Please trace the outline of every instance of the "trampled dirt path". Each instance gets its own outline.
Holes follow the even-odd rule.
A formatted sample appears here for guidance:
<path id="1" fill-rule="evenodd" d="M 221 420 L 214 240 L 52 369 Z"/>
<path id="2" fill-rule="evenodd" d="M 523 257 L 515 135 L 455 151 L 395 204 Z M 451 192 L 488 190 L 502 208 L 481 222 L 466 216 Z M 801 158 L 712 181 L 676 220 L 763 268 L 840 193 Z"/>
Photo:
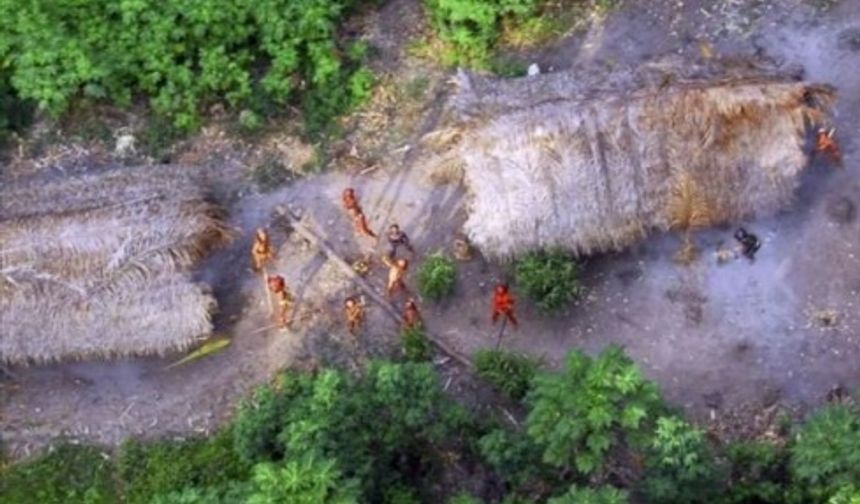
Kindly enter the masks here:
<path id="1" fill-rule="evenodd" d="M 700 39 L 709 42 L 720 56 L 762 54 L 803 67 L 809 80 L 830 83 L 839 87 L 838 126 L 846 161 L 841 171 L 816 162 L 809 170 L 795 204 L 778 215 L 745 224 L 765 240 L 755 264 L 741 260 L 718 266 L 711 254 L 721 241 L 731 241 L 731 229 L 706 231 L 697 235 L 704 256 L 691 267 L 680 267 L 671 260 L 679 244 L 676 236 L 657 236 L 623 253 L 590 259 L 586 266 L 587 297 L 559 318 L 544 318 L 526 301 L 521 302 L 522 329 L 507 334 L 503 345 L 542 356 L 551 365 L 558 365 L 571 347 L 595 351 L 611 343 L 621 343 L 650 376 L 660 382 L 670 400 L 701 416 L 715 406 L 717 415 L 743 404 L 766 405 L 778 401 L 801 409 L 821 402 L 832 387 L 860 388 L 860 140 L 860 0 L 844 0 L 823 11 L 802 0 L 774 2 L 732 0 L 683 2 L 627 0 L 628 5 L 588 30 L 528 56 L 545 68 L 564 68 L 581 62 L 632 63 L 668 54 L 700 55 Z M 303 179 L 276 192 L 230 198 L 232 220 L 244 235 L 230 248 L 215 255 L 200 276 L 214 284 L 223 309 L 218 321 L 220 331 L 233 336 L 233 345 L 218 355 L 174 369 L 164 369 L 173 359 L 146 359 L 11 369 L 17 379 L 0 382 L 0 436 L 16 456 L 24 456 L 60 434 L 112 445 L 131 435 L 152 437 L 211 431 L 229 417 L 242 396 L 286 365 L 317 360 L 355 366 L 373 356 L 397 351 L 396 326 L 378 309 L 371 308 L 369 328 L 357 342 L 347 335 L 340 318 L 343 295 L 354 292 L 347 278 L 302 240 L 275 232 L 281 252 L 277 268 L 299 292 L 299 331 L 259 331 L 270 323 L 260 281 L 247 270 L 250 234 L 256 226 L 269 224 L 275 207 L 282 204 L 306 215 L 341 254 L 352 259 L 380 247 L 355 239 L 339 208 L 339 192 L 347 185 L 356 186 L 375 228 L 396 220 L 411 234 L 421 255 L 448 246 L 463 220 L 465 195 L 461 188 L 426 184 L 412 161 L 418 152 L 389 150 L 377 169 L 366 173 L 344 171 Z M 495 343 L 495 332 L 487 322 L 491 284 L 504 274 L 498 266 L 478 260 L 461 265 L 456 297 L 439 306 L 424 305 L 425 316 L 432 331 L 466 354 Z M 385 62 L 415 69 L 401 61 L 402 33 L 393 21 L 414 18 L 421 11 L 414 0 L 394 0 L 384 7 L 371 31 L 384 50 L 396 55 Z M 431 128 L 438 107 L 423 110 L 416 132 Z M 831 327 L 816 318 L 830 310 L 838 317 Z M 376 270 L 370 280 L 382 287 L 383 271 Z M 401 147 L 415 140 L 406 134 Z M 458 373 L 446 364 L 445 374 Z"/>

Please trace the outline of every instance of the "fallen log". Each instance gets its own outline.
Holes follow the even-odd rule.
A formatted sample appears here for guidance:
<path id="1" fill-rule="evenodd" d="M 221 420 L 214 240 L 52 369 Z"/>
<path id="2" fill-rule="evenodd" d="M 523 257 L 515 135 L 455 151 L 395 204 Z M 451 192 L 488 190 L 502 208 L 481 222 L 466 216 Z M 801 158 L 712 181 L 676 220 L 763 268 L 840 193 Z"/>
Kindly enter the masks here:
<path id="1" fill-rule="evenodd" d="M 367 281 L 355 272 L 350 264 L 344 259 L 322 238 L 304 224 L 299 217 L 293 215 L 285 209 L 279 207 L 278 212 L 295 232 L 320 250 L 357 284 L 360 289 L 382 308 L 384 312 L 398 323 L 402 323 L 402 318 L 400 312 L 382 295 L 375 291 Z M 434 335 L 425 329 L 425 336 L 443 352 L 470 369 L 474 367 L 472 361 L 466 356 L 454 349 L 439 337 Z"/>

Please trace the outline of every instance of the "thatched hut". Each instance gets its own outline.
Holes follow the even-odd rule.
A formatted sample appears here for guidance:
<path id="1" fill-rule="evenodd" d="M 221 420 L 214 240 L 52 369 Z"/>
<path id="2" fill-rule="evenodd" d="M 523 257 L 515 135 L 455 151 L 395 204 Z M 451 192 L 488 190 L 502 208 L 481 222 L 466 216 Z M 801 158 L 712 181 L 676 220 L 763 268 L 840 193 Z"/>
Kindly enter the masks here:
<path id="1" fill-rule="evenodd" d="M 460 74 L 452 118 L 445 127 L 428 135 L 424 141 L 437 153 L 429 162 L 442 174 L 461 173 L 470 191 L 469 215 L 464 228 L 472 241 L 487 255 L 505 258 L 533 249 L 559 246 L 582 254 L 623 248 L 652 231 L 713 225 L 777 209 L 789 201 L 798 182 L 798 175 L 808 163 L 807 132 L 810 125 L 824 122 L 834 93 L 829 87 L 804 83 L 791 76 L 750 66 L 731 68 L 697 67 L 666 64 L 625 72 L 566 72 L 512 80 L 500 80 Z"/>
<path id="2" fill-rule="evenodd" d="M 212 331 L 211 316 L 217 304 L 206 286 L 192 281 L 189 269 L 213 248 L 227 241 L 229 234 L 217 205 L 211 203 L 192 171 L 176 167 L 148 167 L 45 180 L 33 180 L 5 185 L 0 193 L 0 363 L 40 363 L 61 360 L 159 354 L 186 349 Z"/>

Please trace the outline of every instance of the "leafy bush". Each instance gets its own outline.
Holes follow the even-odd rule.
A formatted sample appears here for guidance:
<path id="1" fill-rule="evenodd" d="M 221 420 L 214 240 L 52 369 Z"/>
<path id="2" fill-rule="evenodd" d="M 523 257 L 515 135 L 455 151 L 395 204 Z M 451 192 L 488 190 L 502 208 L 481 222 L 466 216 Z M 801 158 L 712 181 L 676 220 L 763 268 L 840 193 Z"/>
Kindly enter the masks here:
<path id="1" fill-rule="evenodd" d="M 657 419 L 655 432 L 648 451 L 647 462 L 647 474 L 645 482 L 645 492 L 651 502 L 678 503 L 712 502 L 718 479 L 718 470 L 703 432 L 681 418 L 670 416 L 665 416 Z"/>
<path id="2" fill-rule="evenodd" d="M 277 441 L 277 436 L 280 431 L 290 401 L 300 393 L 307 385 L 302 377 L 287 372 L 279 378 L 279 387 L 265 385 L 256 390 L 251 398 L 243 402 L 233 424 L 233 436 L 234 448 L 238 456 L 247 463 L 280 459 L 284 455 L 282 447 Z"/>
<path id="3" fill-rule="evenodd" d="M 443 255 L 440 251 L 429 256 L 422 265 L 418 275 L 419 289 L 422 295 L 434 300 L 439 301 L 449 296 L 453 293 L 456 279 L 456 268 L 452 260 Z"/>
<path id="4" fill-rule="evenodd" d="M 247 483 L 238 483 L 234 482 L 223 486 L 211 488 L 186 488 L 166 494 L 154 496 L 149 504 L 233 504 L 246 502 L 250 493 L 250 485 Z"/>
<path id="5" fill-rule="evenodd" d="M 853 485 L 847 485 L 840 488 L 833 496 L 828 499 L 827 504 L 860 504 L 860 487 Z M 856 484 L 860 486 L 860 483 Z"/>
<path id="6" fill-rule="evenodd" d="M 562 496 L 549 499 L 546 504 L 626 504 L 628 501 L 627 493 L 612 487 L 582 488 L 572 486 L 568 492 Z"/>
<path id="7" fill-rule="evenodd" d="M 320 134 L 331 119 L 367 97 L 373 76 L 361 66 L 363 53 L 343 47 L 337 36 L 338 25 L 358 2 L 351 0 L 263 0 L 255 2 L 208 0 L 178 2 L 93 0 L 85 2 L 65 0 L 37 4 L 24 0 L 4 0 L 0 28 L 0 61 L 10 61 L 13 84 L 21 97 L 31 99 L 54 115 L 61 115 L 78 96 L 109 100 L 120 105 L 129 105 L 137 95 L 147 95 L 152 108 L 182 129 L 191 129 L 200 123 L 200 112 L 209 105 L 223 101 L 236 110 L 265 103 L 284 105 L 291 101 L 304 103 L 310 118 L 310 132 Z"/>
<path id="8" fill-rule="evenodd" d="M 786 502 L 785 489 L 788 482 L 787 467 L 788 462 L 787 453 L 783 448 L 767 442 L 739 442 L 731 445 L 727 448 L 726 453 L 731 471 L 729 479 L 729 491 L 725 492 L 720 501 L 730 504 L 741 504 L 751 502 L 766 504 L 779 504 Z"/>
<path id="9" fill-rule="evenodd" d="M 179 442 L 161 441 L 145 444 L 138 441 L 131 441 L 124 444 L 121 449 L 118 464 L 119 475 L 125 483 L 124 490 L 126 500 L 129 504 L 140 503 L 148 503 L 153 496 L 170 494 L 191 487 L 200 488 L 223 487 L 234 481 L 242 481 L 247 478 L 248 466 L 241 461 L 232 448 L 232 440 L 228 432 L 223 432 L 210 439 L 195 439 Z"/>
<path id="10" fill-rule="evenodd" d="M 790 468 L 796 482 L 816 500 L 824 500 L 834 495 L 845 486 L 860 482 L 860 414 L 854 409 L 847 406 L 829 406 L 816 413 L 797 434 L 794 446 L 792 447 Z"/>
<path id="11" fill-rule="evenodd" d="M 356 504 L 360 502 L 357 481 L 344 479 L 334 460 L 319 460 L 312 455 L 307 455 L 297 460 L 291 460 L 281 467 L 271 463 L 266 463 L 255 466 L 253 477 L 254 489 L 247 504 L 277 504 L 281 503 L 302 504 Z"/>
<path id="12" fill-rule="evenodd" d="M 445 64 L 484 67 L 489 61 L 493 48 L 500 36 L 502 21 L 506 18 L 524 18 L 534 13 L 537 4 L 537 0 L 425 0 L 425 4 L 429 11 L 431 23 L 440 39 L 449 47 L 443 52 L 442 59 Z"/>
<path id="13" fill-rule="evenodd" d="M 433 349 L 432 345 L 426 336 L 423 329 L 419 327 L 414 327 L 403 330 L 402 335 L 404 354 L 407 360 L 415 362 L 421 362 L 430 360 L 433 355 Z"/>
<path id="14" fill-rule="evenodd" d="M 524 432 L 496 429 L 480 438 L 478 445 L 479 452 L 483 460 L 491 466 L 498 476 L 516 491 L 522 491 L 528 494 L 529 487 L 539 482 L 548 480 L 554 482 L 552 472 L 541 461 L 541 451 L 533 441 Z"/>
<path id="15" fill-rule="evenodd" d="M 112 464 L 100 450 L 91 446 L 79 446 L 64 444 L 58 446 L 50 453 L 31 462 L 11 466 L 0 473 L 0 495 L 4 504 L 73 504 L 77 503 L 94 504 L 110 504 L 116 502 L 117 498 L 112 477 Z"/>
<path id="16" fill-rule="evenodd" d="M 524 398 L 530 387 L 535 374 L 539 366 L 536 360 L 525 355 L 501 350 L 481 350 L 475 356 L 475 366 L 479 376 L 491 383 L 513 399 L 518 400 Z"/>
<path id="17" fill-rule="evenodd" d="M 455 496 L 447 502 L 449 504 L 483 504 L 483 501 L 467 493 L 462 493 Z"/>
<path id="18" fill-rule="evenodd" d="M 2 61 L 0 61 L 0 147 L 2 147 L 8 140 L 12 133 L 21 133 L 32 122 L 33 116 L 33 105 L 27 101 L 20 98 L 12 86 L 8 74 L 2 70 Z"/>
<path id="19" fill-rule="evenodd" d="M 544 462 L 560 467 L 571 465 L 584 474 L 592 474 L 603 467 L 608 451 L 623 439 L 633 446 L 645 446 L 652 428 L 651 420 L 663 407 L 657 387 L 643 377 L 641 372 L 619 347 L 611 346 L 594 359 L 576 350 L 569 354 L 565 370 L 559 374 L 543 373 L 536 376 L 528 400 L 532 407 L 527 419 L 527 431 L 543 452 Z"/>
<path id="20" fill-rule="evenodd" d="M 377 363 L 356 380 L 334 370 L 326 370 L 313 377 L 306 377 L 299 381 L 300 388 L 289 401 L 289 406 L 281 420 L 281 430 L 277 437 L 284 453 L 294 456 L 315 453 L 327 459 L 337 460 L 344 473 L 361 480 L 363 500 L 373 502 L 383 501 L 385 489 L 401 484 L 408 486 L 414 470 L 427 471 L 442 464 L 434 450 L 428 449 L 457 438 L 459 432 L 468 426 L 468 416 L 443 393 L 433 367 L 427 364 L 407 363 L 403 364 Z M 393 467 L 401 468 L 402 472 L 394 471 Z"/>
<path id="21" fill-rule="evenodd" d="M 578 265 L 562 250 L 547 251 L 530 253 L 515 263 L 515 279 L 517 284 L 538 306 L 544 313 L 552 313 L 557 312 L 565 307 L 581 293 L 582 287 L 579 278 L 580 271 Z"/>

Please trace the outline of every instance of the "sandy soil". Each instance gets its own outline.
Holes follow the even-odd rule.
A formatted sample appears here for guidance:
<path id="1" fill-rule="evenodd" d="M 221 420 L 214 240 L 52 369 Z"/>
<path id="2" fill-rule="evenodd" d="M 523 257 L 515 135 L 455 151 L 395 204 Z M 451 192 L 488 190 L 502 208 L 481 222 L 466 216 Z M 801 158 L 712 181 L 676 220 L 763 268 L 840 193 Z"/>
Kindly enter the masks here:
<path id="1" fill-rule="evenodd" d="M 731 241 L 731 229 L 705 231 L 696 236 L 704 256 L 689 268 L 672 261 L 680 240 L 675 235 L 657 236 L 626 252 L 588 259 L 585 266 L 587 295 L 566 313 L 556 318 L 544 318 L 524 299 L 521 303 L 522 328 L 506 335 L 503 345 L 543 357 L 550 366 L 559 365 L 571 347 L 594 352 L 611 343 L 621 344 L 663 388 L 670 400 L 698 416 L 716 410 L 719 415 L 750 404 L 754 409 L 779 402 L 800 411 L 820 403 L 832 386 L 860 387 L 860 195 L 860 0 L 843 0 L 827 10 L 801 0 L 773 2 L 732 0 L 680 2 L 659 0 L 626 6 L 587 31 L 525 56 L 547 68 L 559 69 L 585 62 L 633 63 L 668 54 L 699 55 L 701 40 L 712 44 L 718 55 L 763 55 L 804 68 L 808 80 L 830 83 L 840 88 L 837 124 L 846 159 L 842 170 L 817 162 L 809 170 L 795 204 L 778 215 L 745 223 L 765 240 L 756 262 L 738 261 L 718 266 L 712 254 L 719 244 Z M 404 33 L 397 25 L 420 14 L 416 0 L 391 0 L 372 21 L 369 31 L 390 71 L 426 77 L 430 84 L 404 124 L 405 109 L 392 104 L 394 118 L 379 125 L 386 133 L 365 135 L 380 141 L 371 149 L 374 169 L 363 174 L 365 166 L 301 179 L 273 193 L 256 194 L 241 177 L 225 175 L 246 172 L 240 156 L 217 155 L 202 163 L 213 167 L 213 180 L 243 236 L 230 248 L 216 253 L 199 274 L 214 285 L 222 307 L 217 322 L 219 332 L 233 336 L 233 346 L 217 355 L 169 370 L 164 368 L 175 359 L 146 359 L 11 369 L 15 379 L 0 382 L 0 434 L 15 456 L 24 456 L 59 435 L 114 445 L 129 436 L 155 436 L 210 432 L 227 419 L 242 396 L 285 366 L 330 362 L 354 368 L 369 358 L 397 352 L 396 325 L 377 308 L 371 307 L 368 328 L 356 341 L 345 332 L 340 315 L 343 296 L 356 292 L 347 277 L 299 238 L 277 229 L 274 240 L 280 248 L 276 267 L 298 293 L 297 321 L 292 331 L 260 330 L 271 325 L 260 279 L 248 270 L 248 251 L 254 227 L 270 224 L 278 204 L 303 214 L 343 256 L 352 259 L 383 248 L 355 237 L 339 206 L 339 193 L 347 184 L 356 187 L 375 229 L 396 221 L 411 235 L 420 255 L 447 247 L 464 219 L 465 191 L 460 187 L 428 184 L 414 162 L 421 154 L 407 147 L 436 121 L 445 96 L 439 72 L 420 73 L 420 65 L 403 56 Z M 488 317 L 491 285 L 504 275 L 502 268 L 479 259 L 461 265 L 456 297 L 440 305 L 423 305 L 430 330 L 467 354 L 496 342 Z M 440 368 L 453 379 L 452 390 L 474 387 L 450 362 Z M 382 290 L 384 270 L 377 267 L 369 279 Z M 818 317 L 828 309 L 838 317 L 829 327 Z"/>

